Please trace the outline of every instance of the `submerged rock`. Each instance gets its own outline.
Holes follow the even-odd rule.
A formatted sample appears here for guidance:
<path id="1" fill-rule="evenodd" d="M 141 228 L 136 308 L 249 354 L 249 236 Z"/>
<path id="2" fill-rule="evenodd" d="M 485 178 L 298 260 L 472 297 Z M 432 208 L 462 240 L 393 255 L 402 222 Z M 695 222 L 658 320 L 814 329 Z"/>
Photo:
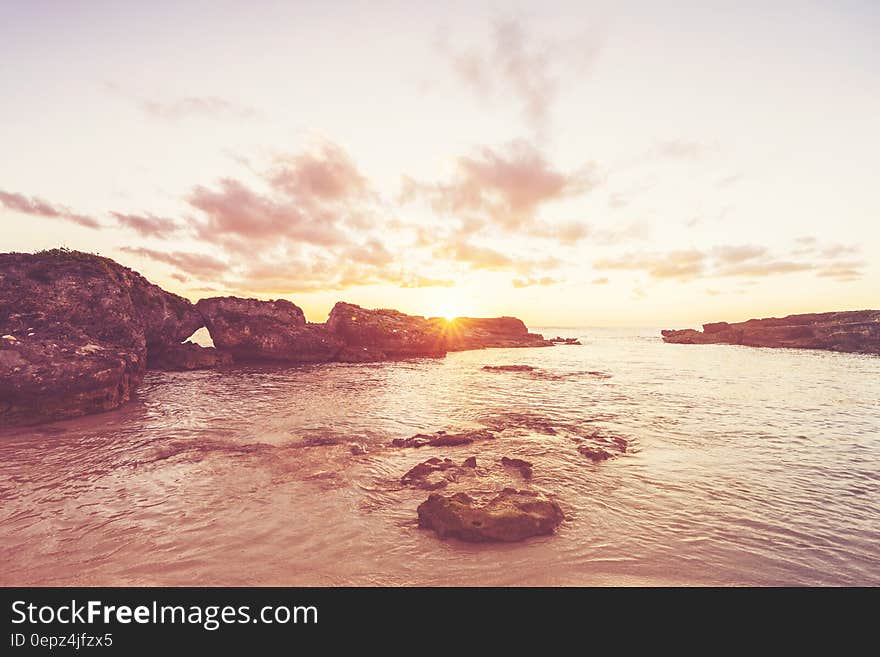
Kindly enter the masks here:
<path id="1" fill-rule="evenodd" d="M 150 368 L 173 371 L 178 370 L 190 370 L 207 369 L 231 364 L 233 360 L 231 354 L 220 351 L 212 347 L 206 347 L 193 343 L 186 343 L 169 346 L 155 354 L 150 354 L 148 364 Z"/>
<path id="2" fill-rule="evenodd" d="M 577 345 L 583 345 L 577 338 L 566 338 L 558 336 L 549 340 L 554 344 Z"/>
<path id="3" fill-rule="evenodd" d="M 429 490 L 435 490 L 446 486 L 451 482 L 457 481 L 462 474 L 474 472 L 476 465 L 476 457 L 467 458 L 459 467 L 452 459 L 434 457 L 416 465 L 401 477 L 401 484 Z"/>
<path id="4" fill-rule="evenodd" d="M 511 467 L 518 470 L 524 479 L 531 479 L 533 475 L 533 465 L 531 462 L 516 458 L 510 458 L 505 456 L 501 458 L 501 464 L 504 466 Z"/>
<path id="5" fill-rule="evenodd" d="M 486 371 L 503 372 L 531 372 L 537 369 L 535 367 L 527 365 L 500 365 L 496 366 L 490 365 L 486 365 L 481 368 Z"/>
<path id="6" fill-rule="evenodd" d="M 476 441 L 492 439 L 496 437 L 493 433 L 485 429 L 475 429 L 459 433 L 448 433 L 444 431 L 439 431 L 433 434 L 417 434 L 411 437 L 405 439 L 399 438 L 392 440 L 392 446 L 397 447 L 407 447 L 418 448 L 428 445 L 442 447 L 456 446 L 470 444 Z"/>
<path id="7" fill-rule="evenodd" d="M 112 409 L 129 400 L 144 373 L 150 356 L 179 344 L 204 324 L 190 301 L 161 289 L 135 272 L 105 257 L 60 249 L 30 254 L 12 253 L 0 254 L 0 335 L 4 336 L 0 341 L 0 426 L 38 423 Z"/>
<path id="8" fill-rule="evenodd" d="M 771 347 L 830 350 L 835 351 L 880 354 L 880 310 L 865 310 L 792 315 L 781 318 L 752 319 L 739 323 L 720 322 L 704 324 L 702 332 L 691 329 L 677 330 L 662 330 L 663 342 L 681 344 L 727 344 L 757 347 Z"/>
<path id="9" fill-rule="evenodd" d="M 532 536 L 552 534 L 565 517 L 557 502 L 538 492 L 506 488 L 500 493 L 483 504 L 463 492 L 448 497 L 434 492 L 417 508 L 419 528 L 434 530 L 440 538 L 452 537 L 471 542 L 490 542 L 495 541 L 508 542 L 519 541 Z"/>
<path id="10" fill-rule="evenodd" d="M 615 454 L 601 447 L 586 445 L 582 445 L 577 446 L 577 451 L 582 455 L 594 462 L 600 462 L 614 457 Z"/>

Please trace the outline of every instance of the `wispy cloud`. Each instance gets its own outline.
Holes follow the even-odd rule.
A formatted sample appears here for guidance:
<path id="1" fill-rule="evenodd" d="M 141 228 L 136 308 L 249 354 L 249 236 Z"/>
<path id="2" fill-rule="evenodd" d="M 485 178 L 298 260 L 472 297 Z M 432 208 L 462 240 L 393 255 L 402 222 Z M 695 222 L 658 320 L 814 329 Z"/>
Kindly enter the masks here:
<path id="1" fill-rule="evenodd" d="M 618 270 L 645 271 L 655 278 L 690 279 L 702 274 L 706 268 L 706 255 L 699 251 L 693 250 L 678 250 L 665 253 L 628 253 L 620 257 L 603 259 L 593 264 L 595 269 L 602 270 Z"/>
<path id="2" fill-rule="evenodd" d="M 570 39 L 541 42 L 527 31 L 522 21 L 510 18 L 495 21 L 492 27 L 489 47 L 474 47 L 459 51 L 442 42 L 441 50 L 448 59 L 457 78 L 481 100 L 505 99 L 514 98 L 524 118 L 539 133 L 544 132 L 548 125 L 552 106 L 558 96 L 563 73 L 581 74 L 592 62 L 599 50 L 600 42 L 595 33 L 591 31 Z"/>
<path id="3" fill-rule="evenodd" d="M 214 96 L 190 96 L 167 102 L 148 99 L 138 99 L 138 105 L 147 115 L 164 120 L 178 120 L 196 117 L 230 118 L 237 119 L 252 119 L 257 117 L 258 113 L 254 108 L 236 103 L 225 98 Z"/>
<path id="4" fill-rule="evenodd" d="M 600 260 L 593 264 L 597 270 L 619 270 L 642 271 L 657 279 L 671 278 L 686 281 L 704 277 L 733 277 L 756 278 L 800 272 L 815 272 L 818 276 L 834 278 L 841 281 L 852 280 L 861 277 L 864 262 L 848 261 L 832 261 L 836 256 L 853 253 L 851 249 L 822 249 L 818 252 L 823 259 L 818 261 L 790 260 L 777 257 L 766 247 L 754 245 L 717 246 L 705 252 L 696 249 L 672 251 L 663 253 L 653 252 L 629 253 L 620 257 Z"/>
<path id="5" fill-rule="evenodd" d="M 408 202 L 420 197 L 426 199 L 435 212 L 469 217 L 475 230 L 489 223 L 509 229 L 519 229 L 533 221 L 540 207 L 551 202 L 578 196 L 592 190 L 599 182 L 594 166 L 588 165 L 577 171 L 562 171 L 554 167 L 541 152 L 528 142 L 519 139 L 499 149 L 484 146 L 472 155 L 459 157 L 450 181 L 435 183 L 420 183 L 410 178 L 404 177 L 401 201 Z"/>
<path id="6" fill-rule="evenodd" d="M 141 96 L 114 82 L 106 82 L 103 87 L 107 92 L 132 103 L 146 115 L 152 118 L 169 121 L 175 121 L 193 118 L 246 119 L 256 119 L 260 114 L 255 108 L 221 96 L 213 95 L 194 95 L 168 99 L 160 99 Z"/>
<path id="7" fill-rule="evenodd" d="M 521 278 L 513 279 L 512 284 L 513 288 L 524 288 L 536 286 L 550 286 L 559 283 L 557 279 L 547 276 L 531 278 Z"/>
<path id="8" fill-rule="evenodd" d="M 139 215 L 116 212 L 109 213 L 116 219 L 119 225 L 133 230 L 144 237 L 149 237 L 166 238 L 170 235 L 178 231 L 180 227 L 173 219 L 161 217 L 150 214 Z"/>
<path id="9" fill-rule="evenodd" d="M 669 140 L 661 141 L 656 144 L 654 151 L 656 156 L 669 159 L 678 160 L 698 160 L 717 152 L 718 148 L 716 144 L 710 144 L 700 141 L 680 138 Z"/>
<path id="10" fill-rule="evenodd" d="M 228 273 L 230 268 L 229 264 L 215 257 L 200 253 L 178 252 L 169 252 L 139 247 L 121 247 L 120 250 L 126 253 L 168 264 L 178 269 L 182 272 L 201 278 L 218 278 Z"/>
<path id="11" fill-rule="evenodd" d="M 66 221 L 89 228 L 96 229 L 101 228 L 101 223 L 93 217 L 73 212 L 68 208 L 59 205 L 55 205 L 41 198 L 33 196 L 29 197 L 18 193 L 13 193 L 0 190 L 0 204 L 11 211 L 23 214 Z"/>

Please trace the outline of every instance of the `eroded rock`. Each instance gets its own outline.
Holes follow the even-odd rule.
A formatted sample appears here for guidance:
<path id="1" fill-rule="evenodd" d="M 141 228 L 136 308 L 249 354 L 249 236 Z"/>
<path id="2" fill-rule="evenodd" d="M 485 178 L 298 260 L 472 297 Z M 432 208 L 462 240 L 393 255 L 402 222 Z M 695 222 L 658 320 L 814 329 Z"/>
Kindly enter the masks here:
<path id="1" fill-rule="evenodd" d="M 501 458 L 501 464 L 504 466 L 513 468 L 519 471 L 519 472 L 524 479 L 531 479 L 533 475 L 533 465 L 531 462 L 517 458 L 510 458 L 505 456 Z"/>
<path id="2" fill-rule="evenodd" d="M 545 495 L 534 491 L 507 488 L 484 503 L 463 492 L 448 496 L 433 492 L 418 508 L 418 527 L 433 530 L 441 538 L 452 537 L 471 542 L 510 542 L 523 540 L 532 536 L 552 534 L 564 519 L 564 514 L 556 502 Z"/>
<path id="3" fill-rule="evenodd" d="M 196 309 L 201 313 L 215 346 L 220 350 L 231 354 L 236 362 L 273 361 L 301 363 L 322 362 L 336 360 L 343 348 L 342 342 L 327 331 L 323 325 L 307 323 L 302 310 L 291 302 L 284 300 L 266 301 L 233 297 L 216 297 L 199 300 Z"/>
<path id="4" fill-rule="evenodd" d="M 150 356 L 178 344 L 203 325 L 201 317 L 188 300 L 160 289 L 135 272 L 105 257 L 59 249 L 32 254 L 0 253 L 0 336 L 0 425 L 32 424 L 113 409 L 128 400 L 141 380 Z"/>
<path id="5" fill-rule="evenodd" d="M 452 482 L 458 481 L 463 474 L 472 474 L 476 468 L 476 457 L 471 456 L 460 465 L 456 465 L 454 461 L 448 458 L 440 458 L 434 457 L 416 465 L 401 478 L 401 484 L 428 490 L 435 490 L 446 486 Z"/>

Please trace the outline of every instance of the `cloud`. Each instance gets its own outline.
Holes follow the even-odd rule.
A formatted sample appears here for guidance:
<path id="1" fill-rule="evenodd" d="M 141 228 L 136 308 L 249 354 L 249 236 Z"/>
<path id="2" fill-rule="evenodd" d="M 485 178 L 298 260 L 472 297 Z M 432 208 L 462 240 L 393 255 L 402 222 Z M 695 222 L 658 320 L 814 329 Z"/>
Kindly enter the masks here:
<path id="1" fill-rule="evenodd" d="M 409 275 L 403 277 L 400 283 L 400 287 L 405 288 L 443 287 L 452 287 L 455 285 L 454 281 L 423 276 L 415 275 Z"/>
<path id="2" fill-rule="evenodd" d="M 861 276 L 864 263 L 849 261 L 814 262 L 780 259 L 776 257 L 765 247 L 753 245 L 719 246 L 704 252 L 695 249 L 666 252 L 630 253 L 618 258 L 601 260 L 593 264 L 597 270 L 612 269 L 648 272 L 651 277 L 659 279 L 671 278 L 687 281 L 702 277 L 731 277 L 754 278 L 801 272 L 815 272 L 818 276 L 829 277 L 841 280 L 852 280 Z M 842 249 L 832 248 L 821 250 L 834 256 L 851 253 L 851 248 L 847 247 Z"/>
<path id="3" fill-rule="evenodd" d="M 239 119 L 253 119 L 259 115 L 254 108 L 236 103 L 225 98 L 214 96 L 190 96 L 166 102 L 140 98 L 137 102 L 142 111 L 151 117 L 167 120 L 178 120 L 196 117 L 209 117 Z"/>
<path id="4" fill-rule="evenodd" d="M 474 231 L 488 222 L 507 229 L 518 229 L 532 222 L 539 208 L 547 203 L 581 195 L 595 187 L 597 183 L 592 166 L 574 172 L 564 172 L 553 167 L 537 149 L 526 141 L 517 140 L 499 149 L 484 146 L 472 155 L 459 157 L 452 178 L 447 182 L 427 184 L 404 178 L 400 200 L 405 203 L 420 197 L 427 200 L 435 212 L 470 218 Z"/>
<path id="5" fill-rule="evenodd" d="M 230 268 L 228 263 L 209 255 L 197 253 L 177 252 L 168 252 L 139 247 L 119 247 L 123 252 L 171 265 L 186 274 L 203 279 L 213 279 L 227 274 Z"/>
<path id="6" fill-rule="evenodd" d="M 865 265 L 865 262 L 846 261 L 836 263 L 823 267 L 817 272 L 817 276 L 833 279 L 842 282 L 852 281 L 861 278 L 863 274 L 862 269 Z"/>
<path id="7" fill-rule="evenodd" d="M 709 145 L 704 142 L 684 139 L 675 139 L 658 142 L 655 148 L 655 153 L 658 157 L 677 160 L 699 160 L 717 151 L 717 146 Z"/>
<path id="8" fill-rule="evenodd" d="M 139 215 L 127 214 L 116 212 L 109 213 L 115 217 L 119 225 L 132 229 L 144 237 L 153 237 L 164 238 L 177 231 L 179 228 L 178 224 L 172 219 L 160 217 L 151 214 Z"/>
<path id="9" fill-rule="evenodd" d="M 92 217 L 75 213 L 65 207 L 52 204 L 38 197 L 27 197 L 21 194 L 8 192 L 0 190 L 0 204 L 12 211 L 33 216 L 69 221 L 80 226 L 95 229 L 101 228 L 101 223 Z"/>
<path id="10" fill-rule="evenodd" d="M 737 276 L 762 277 L 770 275 L 809 271 L 815 268 L 813 264 L 803 262 L 767 259 L 752 260 L 720 267 L 715 274 L 722 276 Z"/>
<path id="11" fill-rule="evenodd" d="M 550 286 L 558 283 L 558 280 L 547 276 L 536 278 L 529 278 L 521 279 L 523 278 L 514 279 L 512 282 L 513 287 L 518 288 L 524 288 L 534 286 Z"/>
<path id="12" fill-rule="evenodd" d="M 526 121 L 539 133 L 546 129 L 552 107 L 558 95 L 565 72 L 581 73 L 592 62 L 599 50 L 599 41 L 593 33 L 587 33 L 571 39 L 540 43 L 527 32 L 520 21 L 511 18 L 496 21 L 492 26 L 491 43 L 488 48 L 473 48 L 458 52 L 441 43 L 441 50 L 447 57 L 457 78 L 481 100 L 502 99 L 506 104 L 512 97 Z"/>
<path id="13" fill-rule="evenodd" d="M 749 245 L 741 246 L 722 246 L 714 248 L 714 254 L 719 262 L 726 265 L 736 265 L 765 255 L 768 250 L 764 247 Z"/>
<path id="14" fill-rule="evenodd" d="M 550 224 L 540 227 L 533 231 L 535 235 L 554 239 L 563 244 L 574 244 L 586 238 L 593 233 L 593 229 L 587 224 L 580 222 L 570 221 Z"/>
<path id="15" fill-rule="evenodd" d="M 256 245 L 277 245 L 279 240 L 289 240 L 327 248 L 344 246 L 358 242 L 346 231 L 350 228 L 364 230 L 374 226 L 371 207 L 377 200 L 367 180 L 359 171 L 349 156 L 337 145 L 325 141 L 316 151 L 277 158 L 273 169 L 258 175 L 262 190 L 233 178 L 220 179 L 213 187 L 195 186 L 185 199 L 202 214 L 192 225 L 197 236 L 234 251 L 247 252 Z M 373 259 L 379 253 L 373 248 Z"/>
<path id="16" fill-rule="evenodd" d="M 478 246 L 465 241 L 460 241 L 440 245 L 434 251 L 434 257 L 458 261 L 467 264 L 473 269 L 496 270 L 510 269 L 515 266 L 515 261 L 510 256 L 488 247 Z"/>
<path id="17" fill-rule="evenodd" d="M 194 222 L 193 226 L 198 237 L 207 241 L 222 244 L 231 250 L 248 251 L 258 243 L 264 243 L 283 238 L 289 238 L 316 245 L 331 246 L 347 242 L 347 238 L 336 224 L 336 217 L 328 213 L 307 211 L 295 202 L 277 200 L 254 190 L 238 180 L 227 178 L 218 181 L 219 190 L 201 186 L 195 187 L 186 198 L 187 202 L 202 213 L 203 220 Z"/>
<path id="18" fill-rule="evenodd" d="M 371 238 L 362 244 L 355 244 L 348 247 L 345 252 L 346 259 L 356 262 L 367 264 L 379 267 L 388 265 L 394 261 L 394 255 L 380 242 L 375 238 Z"/>
<path id="19" fill-rule="evenodd" d="M 594 264 L 594 268 L 601 270 L 619 270 L 646 271 L 654 278 L 690 279 L 702 274 L 706 267 L 706 255 L 699 251 L 693 249 L 672 251 L 668 253 L 630 253 L 620 257 L 601 260 Z"/>
<path id="20" fill-rule="evenodd" d="M 365 197 L 369 191 L 367 179 L 360 173 L 351 158 L 337 145 L 325 142 L 318 153 L 306 153 L 281 160 L 274 171 L 269 176 L 270 184 L 276 189 L 298 199 L 313 199 L 319 201 L 339 201 Z"/>
<path id="21" fill-rule="evenodd" d="M 823 258 L 833 259 L 842 256 L 854 255 L 860 252 L 861 249 L 857 246 L 850 246 L 837 244 L 821 249 L 820 254 Z"/>

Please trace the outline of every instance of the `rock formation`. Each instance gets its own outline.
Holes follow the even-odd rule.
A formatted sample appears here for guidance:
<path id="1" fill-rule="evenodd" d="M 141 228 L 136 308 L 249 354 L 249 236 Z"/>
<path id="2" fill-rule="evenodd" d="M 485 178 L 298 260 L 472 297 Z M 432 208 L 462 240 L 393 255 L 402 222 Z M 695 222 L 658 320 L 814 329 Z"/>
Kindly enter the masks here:
<path id="1" fill-rule="evenodd" d="M 146 369 L 189 370 L 239 363 L 265 362 L 308 363 L 335 361 L 354 362 L 420 357 L 442 357 L 449 351 L 489 347 L 550 346 L 540 335 L 531 334 L 520 320 L 511 317 L 489 318 L 428 319 L 391 310 L 369 310 L 349 303 L 337 303 L 325 324 L 308 324 L 302 310 L 292 302 L 222 297 L 203 299 L 194 305 L 189 300 L 162 290 L 135 272 L 105 257 L 62 249 L 30 254 L 0 254 L 0 426 L 35 423 L 112 409 L 129 400 Z M 181 342 L 206 325 L 216 348 Z M 448 444 L 456 438 L 434 436 L 432 444 Z"/>
<path id="2" fill-rule="evenodd" d="M 307 324 L 303 311 L 293 303 L 285 300 L 265 301 L 232 297 L 216 297 L 199 300 L 195 307 L 201 313 L 216 348 L 232 355 L 236 362 L 273 361 L 304 363 L 336 360 L 344 344 L 321 325 Z"/>
<path id="3" fill-rule="evenodd" d="M 820 349 L 845 352 L 857 352 L 880 355 L 880 310 L 865 310 L 793 315 L 781 318 L 752 319 L 739 323 L 720 322 L 704 324 L 702 332 L 691 329 L 662 331 L 663 341 L 668 343 L 687 344 L 728 344 L 758 347 L 777 347 L 807 349 Z"/>
<path id="4" fill-rule="evenodd" d="M 552 342 L 544 339 L 542 335 L 529 333 L 525 325 L 521 320 L 511 317 L 489 318 L 479 318 L 459 317 L 452 320 L 441 318 L 433 318 L 429 320 L 438 327 L 443 335 L 446 350 L 451 351 L 499 347 L 499 348 L 552 346 Z"/>
<path id="5" fill-rule="evenodd" d="M 443 357 L 447 350 L 441 325 L 426 319 L 387 309 L 368 310 L 353 304 L 338 302 L 333 308 L 326 323 L 326 331 L 345 346 L 340 359 L 348 361 L 364 361 L 419 357 Z"/>
<path id="6" fill-rule="evenodd" d="M 440 538 L 453 537 L 469 542 L 518 541 L 532 536 L 552 534 L 565 517 L 557 503 L 539 492 L 506 488 L 500 493 L 483 504 L 464 492 L 449 496 L 433 492 L 418 508 L 418 526 L 422 528 L 434 530 Z"/>
<path id="7" fill-rule="evenodd" d="M 166 292 L 133 271 L 103 257 L 59 249 L 33 254 L 0 253 L 0 425 L 29 424 L 112 409 L 127 401 L 142 378 L 148 361 L 168 347 L 177 345 L 202 326 L 202 319 L 188 300 Z"/>

